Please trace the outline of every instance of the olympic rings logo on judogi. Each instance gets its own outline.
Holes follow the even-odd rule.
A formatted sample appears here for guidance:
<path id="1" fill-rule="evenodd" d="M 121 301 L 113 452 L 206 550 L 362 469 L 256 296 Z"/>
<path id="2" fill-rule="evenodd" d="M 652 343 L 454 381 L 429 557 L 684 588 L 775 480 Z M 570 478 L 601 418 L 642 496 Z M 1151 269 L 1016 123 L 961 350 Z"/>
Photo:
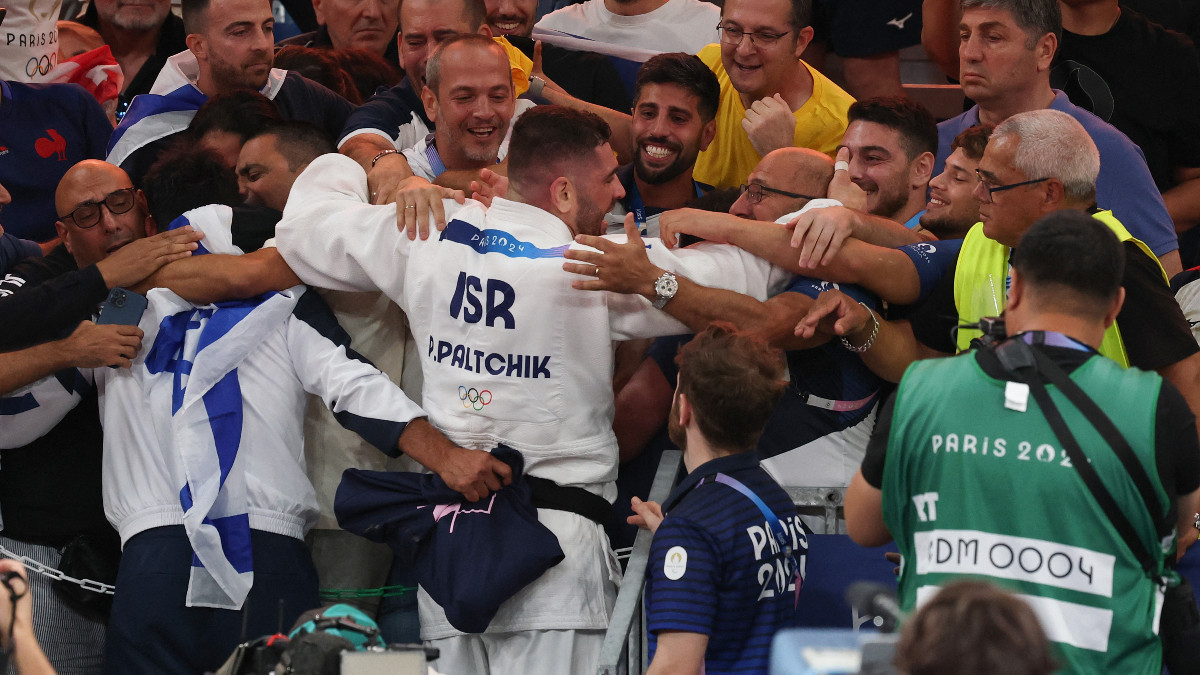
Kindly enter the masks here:
<path id="1" fill-rule="evenodd" d="M 475 388 L 469 388 L 459 385 L 459 396 L 465 408 L 479 411 L 492 402 L 492 393 L 488 390 L 478 390 Z"/>

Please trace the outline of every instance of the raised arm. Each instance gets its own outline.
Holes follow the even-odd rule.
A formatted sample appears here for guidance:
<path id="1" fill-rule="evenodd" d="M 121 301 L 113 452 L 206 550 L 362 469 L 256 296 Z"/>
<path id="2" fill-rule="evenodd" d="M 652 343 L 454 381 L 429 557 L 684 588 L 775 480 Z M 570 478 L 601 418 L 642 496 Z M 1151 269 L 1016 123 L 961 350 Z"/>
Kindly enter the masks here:
<path id="1" fill-rule="evenodd" d="M 564 270 L 591 278 L 573 282 L 573 287 L 581 290 L 606 291 L 622 295 L 639 295 L 652 303 L 658 296 L 654 284 L 668 269 L 675 274 L 679 287 L 675 295 L 664 307 L 666 313 L 684 323 L 693 331 L 701 330 L 714 320 L 731 321 L 740 326 L 754 326 L 762 329 L 771 316 L 762 301 L 769 295 L 781 289 L 786 279 L 779 269 L 772 271 L 769 265 L 731 247 L 706 247 L 702 250 L 667 251 L 658 241 L 641 239 L 631 215 L 626 217 L 626 243 L 601 237 L 579 236 L 577 241 L 596 250 L 574 249 L 566 251 L 565 257 L 576 262 L 564 263 Z M 723 284 L 725 289 L 708 287 L 693 280 L 692 275 L 706 283 Z M 654 250 L 658 263 L 647 253 L 649 248 Z"/>
<path id="2" fill-rule="evenodd" d="M 329 154 L 318 158 L 297 178 L 282 219 L 276 229 L 276 243 L 280 254 L 302 281 L 319 287 L 351 291 L 381 290 L 394 300 L 402 298 L 403 266 L 411 241 L 395 228 L 393 208 L 368 204 L 366 177 L 359 166 L 341 155 Z"/>
<path id="3" fill-rule="evenodd" d="M 39 281 L 11 273 L 0 281 L 0 325 L 7 329 L 0 332 L 0 349 L 7 350 L 19 349 L 63 336 L 83 318 L 90 316 L 111 288 L 133 286 L 169 262 L 190 256 L 202 234 L 187 227 L 133 241 L 94 265 Z"/>
<path id="4" fill-rule="evenodd" d="M 916 301 L 920 293 L 920 279 L 910 258 L 901 251 L 865 243 L 852 238 L 844 241 L 838 254 L 828 262 L 813 267 L 801 266 L 797 249 L 793 248 L 791 231 L 784 225 L 749 220 L 730 215 L 689 209 L 682 209 L 664 213 L 659 217 L 663 242 L 675 246 L 679 234 L 691 234 L 710 241 L 731 244 L 793 273 L 838 283 L 852 283 L 864 287 L 890 303 L 909 304 Z"/>
<path id="5" fill-rule="evenodd" d="M 793 229 L 791 244 L 799 254 L 799 264 L 803 267 L 814 267 L 832 262 L 845 242 L 856 239 L 870 244 L 891 248 L 927 240 L 926 236 L 909 229 L 897 222 L 841 206 L 832 206 L 804 211 L 788 224 Z"/>

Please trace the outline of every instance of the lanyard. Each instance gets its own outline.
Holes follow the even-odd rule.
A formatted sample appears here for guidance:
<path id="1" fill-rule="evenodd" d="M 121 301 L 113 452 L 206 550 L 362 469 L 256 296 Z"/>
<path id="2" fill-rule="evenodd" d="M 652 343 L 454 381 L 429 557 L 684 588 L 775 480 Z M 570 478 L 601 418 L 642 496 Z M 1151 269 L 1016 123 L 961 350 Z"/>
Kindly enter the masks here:
<path id="1" fill-rule="evenodd" d="M 630 183 L 629 196 L 630 210 L 634 215 L 635 222 L 642 236 L 646 236 L 648 232 L 646 225 L 647 222 L 646 209 L 638 188 L 636 178 Z M 693 180 L 693 185 L 697 199 L 704 194 L 699 184 Z"/>
<path id="2" fill-rule="evenodd" d="M 1071 349 L 1091 353 L 1095 352 L 1092 348 L 1064 334 L 1053 331 L 1028 331 L 1020 334 L 1019 338 L 1028 344 L 1033 345 L 1043 345 Z"/>
<path id="3" fill-rule="evenodd" d="M 443 173 L 447 170 L 436 148 L 435 141 L 431 138 L 427 142 L 427 146 L 425 151 L 426 157 L 430 164 L 432 174 L 435 178 Z"/>
<path id="4" fill-rule="evenodd" d="M 427 137 L 427 145 L 425 151 L 426 157 L 430 164 L 432 174 L 435 178 L 448 171 L 440 157 L 440 153 L 436 150 L 436 144 L 432 134 Z M 498 157 L 496 163 L 501 163 Z"/>
<path id="5" fill-rule="evenodd" d="M 798 599 L 802 584 L 799 566 L 795 558 L 790 538 L 787 533 L 782 521 L 765 503 L 756 493 L 739 481 L 723 473 L 717 473 L 712 480 L 733 488 L 751 500 L 764 516 L 780 549 L 778 554 L 785 562 L 785 566 L 792 571 L 795 590 L 794 606 L 798 606 Z"/>

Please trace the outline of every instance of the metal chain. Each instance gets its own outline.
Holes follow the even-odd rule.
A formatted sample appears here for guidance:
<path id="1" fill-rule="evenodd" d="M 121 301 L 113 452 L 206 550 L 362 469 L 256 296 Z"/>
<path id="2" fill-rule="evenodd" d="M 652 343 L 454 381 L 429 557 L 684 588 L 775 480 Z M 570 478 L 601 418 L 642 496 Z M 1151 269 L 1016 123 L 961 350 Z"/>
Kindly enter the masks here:
<path id="1" fill-rule="evenodd" d="M 56 580 L 60 580 L 75 584 L 87 590 L 102 594 L 113 595 L 115 591 L 115 586 L 88 579 L 80 579 L 70 576 L 55 568 L 23 555 L 17 554 L 0 545 L 0 555 L 20 561 L 28 570 Z"/>

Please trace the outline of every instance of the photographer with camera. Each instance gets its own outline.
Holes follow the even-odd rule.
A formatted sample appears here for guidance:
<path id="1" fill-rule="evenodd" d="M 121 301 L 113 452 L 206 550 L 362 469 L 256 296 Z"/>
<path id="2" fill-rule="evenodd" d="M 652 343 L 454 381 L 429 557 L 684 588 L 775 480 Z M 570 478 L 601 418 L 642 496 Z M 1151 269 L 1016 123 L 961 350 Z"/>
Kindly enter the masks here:
<path id="1" fill-rule="evenodd" d="M 848 533 L 860 545 L 877 546 L 895 538 L 904 559 L 899 582 L 901 608 L 909 611 L 946 584 L 966 576 L 983 577 L 1013 591 L 1033 607 L 1067 672 L 1160 673 L 1164 647 L 1178 633 L 1171 621 L 1175 590 L 1191 591 L 1166 564 L 1198 537 L 1191 523 L 1200 493 L 1200 447 L 1193 415 L 1177 389 L 1157 374 L 1120 366 L 1098 352 L 1127 295 L 1121 285 L 1126 252 L 1108 227 L 1079 211 L 1064 210 L 1044 217 L 1025 232 L 1011 256 L 1012 276 L 1005 317 L 1009 340 L 981 339 L 982 347 L 958 358 L 921 361 L 908 369 L 893 399 L 884 406 L 861 469 L 845 495 Z"/>
<path id="2" fill-rule="evenodd" d="M 4 670 L 10 664 L 15 675 L 54 675 L 55 671 L 35 638 L 33 630 L 32 604 L 26 568 L 19 561 L 5 558 L 0 560 L 0 584 L 4 587 L 0 594 L 0 646 L 3 650 L 0 660 L 0 670 Z"/>

